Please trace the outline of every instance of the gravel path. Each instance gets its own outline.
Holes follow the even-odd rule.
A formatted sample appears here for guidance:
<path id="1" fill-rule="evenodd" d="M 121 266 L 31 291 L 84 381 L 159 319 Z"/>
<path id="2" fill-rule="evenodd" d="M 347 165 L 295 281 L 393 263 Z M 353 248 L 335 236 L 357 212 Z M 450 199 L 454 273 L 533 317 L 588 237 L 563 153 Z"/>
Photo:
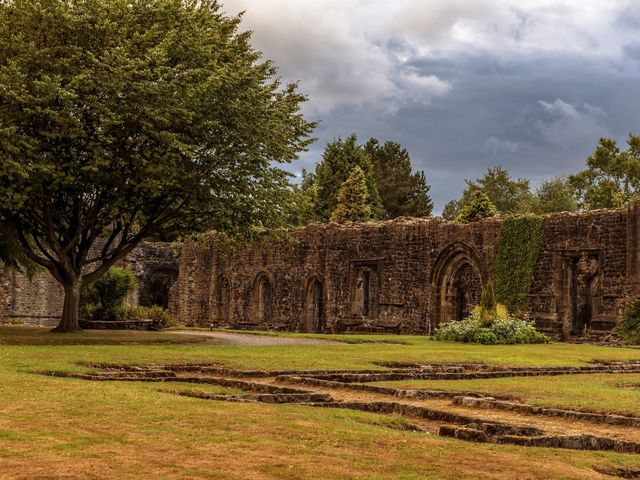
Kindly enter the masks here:
<path id="1" fill-rule="evenodd" d="M 190 335 L 208 337 L 208 343 L 224 345 L 266 346 L 287 345 L 318 345 L 339 344 L 339 342 L 329 340 L 305 338 L 293 337 L 283 337 L 253 334 L 245 334 L 226 332 L 212 332 L 193 330 L 179 330 L 170 332 L 175 334 Z"/>

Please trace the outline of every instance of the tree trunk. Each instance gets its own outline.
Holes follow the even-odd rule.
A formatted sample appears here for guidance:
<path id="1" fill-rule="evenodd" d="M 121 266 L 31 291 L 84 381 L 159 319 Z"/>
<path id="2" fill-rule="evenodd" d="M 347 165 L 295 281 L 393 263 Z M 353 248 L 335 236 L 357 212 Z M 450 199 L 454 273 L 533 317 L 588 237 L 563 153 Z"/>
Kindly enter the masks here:
<path id="1" fill-rule="evenodd" d="M 74 332 L 80 330 L 79 321 L 80 294 L 81 288 L 81 283 L 79 279 L 73 278 L 64 283 L 64 289 L 65 293 L 63 310 L 61 320 L 57 327 L 52 330 L 54 332 Z"/>

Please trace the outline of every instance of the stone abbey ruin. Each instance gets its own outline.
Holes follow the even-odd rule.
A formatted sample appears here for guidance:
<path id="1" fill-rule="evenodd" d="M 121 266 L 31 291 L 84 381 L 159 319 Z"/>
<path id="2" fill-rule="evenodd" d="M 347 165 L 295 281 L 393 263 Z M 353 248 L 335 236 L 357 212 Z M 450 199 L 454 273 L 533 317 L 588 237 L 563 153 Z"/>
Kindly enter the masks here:
<path id="1" fill-rule="evenodd" d="M 140 279 L 140 288 L 129 301 L 136 303 L 163 305 L 173 311 L 181 323 L 190 325 L 311 332 L 351 332 L 429 334 L 446 321 L 462 319 L 479 301 L 483 286 L 492 278 L 498 254 L 500 233 L 506 219 L 498 217 L 464 225 L 437 218 L 422 219 L 402 218 L 391 221 L 360 224 L 318 224 L 289 232 L 286 238 L 232 249 L 220 247 L 215 239 L 186 241 L 178 254 L 171 245 L 154 243 L 141 244 L 126 260 Z M 547 215 L 541 221 L 541 240 L 527 298 L 527 312 L 540 330 L 566 338 L 612 330 L 630 299 L 640 297 L 640 203 L 634 203 L 625 208 Z M 44 273 L 30 281 L 17 272 L 5 272 L 0 280 L 1 316 L 44 322 L 60 315 L 62 297 L 58 285 Z"/>

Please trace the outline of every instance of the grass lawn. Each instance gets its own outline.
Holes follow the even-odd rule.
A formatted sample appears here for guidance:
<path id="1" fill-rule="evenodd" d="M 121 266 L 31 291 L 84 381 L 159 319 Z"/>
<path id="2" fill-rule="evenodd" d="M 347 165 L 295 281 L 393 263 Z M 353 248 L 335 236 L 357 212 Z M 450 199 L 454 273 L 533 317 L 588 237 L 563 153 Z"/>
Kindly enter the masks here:
<path id="1" fill-rule="evenodd" d="M 473 391 L 516 396 L 520 400 L 534 406 L 552 406 L 640 415 L 640 389 L 622 388 L 615 386 L 619 383 L 640 383 L 640 374 L 592 374 L 588 375 L 574 375 L 527 377 L 442 381 L 417 380 L 411 381 L 379 382 L 374 385 L 390 386 L 398 388 Z"/>
<path id="2" fill-rule="evenodd" d="M 151 383 L 97 382 L 40 376 L 31 372 L 44 369 L 81 370 L 81 362 L 163 363 L 168 362 L 220 362 L 239 367 L 272 369 L 377 368 L 373 362 L 388 361 L 413 362 L 476 361 L 499 364 L 528 365 L 583 365 L 592 360 L 640 359 L 640 350 L 565 344 L 486 347 L 433 342 L 421 337 L 359 336 L 360 343 L 249 347 L 205 344 L 201 338 L 162 333 L 132 332 L 83 332 L 76 334 L 52 334 L 42 329 L 0 326 L 0 479 L 84 478 L 343 479 L 446 479 L 475 478 L 527 479 L 610 478 L 594 472 L 593 466 L 624 466 L 640 469 L 640 457 L 631 455 L 477 444 L 389 428 L 401 419 L 352 411 L 285 405 L 240 404 L 192 399 L 158 392 L 164 385 Z M 231 391 L 217 387 L 196 386 L 211 393 Z M 544 379 L 524 377 L 523 384 Z M 622 399 L 611 396 L 612 409 Z M 373 343 L 387 339 L 403 343 Z"/>

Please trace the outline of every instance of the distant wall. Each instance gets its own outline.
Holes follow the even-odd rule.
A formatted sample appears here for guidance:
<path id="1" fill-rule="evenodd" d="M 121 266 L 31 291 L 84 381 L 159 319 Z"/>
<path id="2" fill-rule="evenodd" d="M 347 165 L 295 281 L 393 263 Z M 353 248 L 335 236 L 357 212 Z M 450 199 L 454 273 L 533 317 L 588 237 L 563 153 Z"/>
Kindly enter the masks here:
<path id="1" fill-rule="evenodd" d="M 23 321 L 31 324 L 54 325 L 58 322 L 62 311 L 63 299 L 63 289 L 47 271 L 42 270 L 30 280 L 24 274 L 0 266 L 0 321 Z M 129 303 L 138 304 L 142 298 L 147 302 L 162 298 L 165 294 L 168 305 L 172 283 L 169 278 L 166 282 L 158 281 L 154 282 L 158 277 L 158 273 L 173 272 L 173 281 L 178 277 L 178 253 L 172 244 L 145 242 L 132 251 L 121 263 L 129 266 L 135 273 L 139 282 L 139 289 L 129 297 Z M 164 287 L 167 291 L 163 292 Z"/>

